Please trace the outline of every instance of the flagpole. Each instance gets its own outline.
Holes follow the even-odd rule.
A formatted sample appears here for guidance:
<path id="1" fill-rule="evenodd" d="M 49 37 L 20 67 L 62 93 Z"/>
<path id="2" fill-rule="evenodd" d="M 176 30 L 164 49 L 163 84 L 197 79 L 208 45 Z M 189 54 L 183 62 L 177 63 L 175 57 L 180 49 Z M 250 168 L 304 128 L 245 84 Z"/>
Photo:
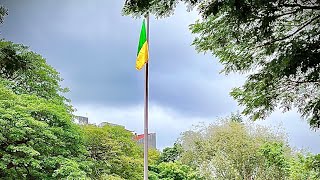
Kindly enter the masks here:
<path id="1" fill-rule="evenodd" d="M 148 180 L 148 93 L 149 95 L 148 88 L 149 84 L 148 79 L 148 71 L 149 67 L 148 65 L 149 60 L 148 60 L 145 66 L 145 98 L 144 117 L 144 180 Z M 149 38 L 149 14 L 148 12 L 146 16 L 147 26 L 147 39 L 148 47 L 150 47 Z M 150 56 L 149 54 L 149 58 L 150 60 Z"/>

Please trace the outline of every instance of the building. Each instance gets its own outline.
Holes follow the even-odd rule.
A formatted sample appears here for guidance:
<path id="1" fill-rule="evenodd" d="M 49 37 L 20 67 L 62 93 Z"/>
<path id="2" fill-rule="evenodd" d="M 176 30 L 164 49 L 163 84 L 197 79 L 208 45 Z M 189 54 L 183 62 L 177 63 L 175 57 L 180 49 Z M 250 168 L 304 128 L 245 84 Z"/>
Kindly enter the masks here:
<path id="1" fill-rule="evenodd" d="M 74 118 L 75 123 L 79 124 L 80 125 L 87 125 L 88 123 L 88 117 L 80 116 L 75 116 L 75 120 Z"/>
<path id="2" fill-rule="evenodd" d="M 148 136 L 148 148 L 152 148 L 156 149 L 156 133 L 149 133 Z M 77 124 L 82 125 L 87 125 L 89 124 L 88 117 L 80 116 L 75 116 L 74 122 Z M 126 130 L 134 134 L 134 140 L 138 142 L 137 143 L 142 145 L 143 147 L 144 141 L 144 134 L 137 135 L 134 131 Z M 98 127 L 102 127 L 106 125 L 112 126 L 116 126 L 121 127 L 125 129 L 125 127 L 125 126 L 112 123 L 108 122 L 101 122 L 98 126 Z"/>
<path id="3" fill-rule="evenodd" d="M 148 136 L 148 148 L 152 148 L 156 149 L 156 133 L 149 133 Z M 144 134 L 139 134 L 141 135 L 137 135 L 134 137 L 134 141 L 135 139 L 138 143 L 139 144 L 143 145 L 144 143 Z"/>
<path id="4" fill-rule="evenodd" d="M 103 122 L 101 123 L 97 126 L 102 127 L 106 125 L 113 126 L 119 126 L 125 128 L 125 126 L 120 125 L 107 122 Z"/>

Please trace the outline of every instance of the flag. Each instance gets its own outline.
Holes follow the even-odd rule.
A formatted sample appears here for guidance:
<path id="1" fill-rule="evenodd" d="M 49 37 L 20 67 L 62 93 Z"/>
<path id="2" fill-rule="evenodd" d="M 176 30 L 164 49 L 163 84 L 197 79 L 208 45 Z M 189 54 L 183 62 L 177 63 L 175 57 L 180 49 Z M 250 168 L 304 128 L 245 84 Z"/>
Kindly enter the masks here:
<path id="1" fill-rule="evenodd" d="M 140 36 L 140 38 L 138 48 L 136 63 L 136 68 L 137 70 L 141 70 L 143 68 L 144 64 L 146 64 L 149 58 L 148 47 L 147 36 L 145 24 L 145 21 L 143 20 Z"/>

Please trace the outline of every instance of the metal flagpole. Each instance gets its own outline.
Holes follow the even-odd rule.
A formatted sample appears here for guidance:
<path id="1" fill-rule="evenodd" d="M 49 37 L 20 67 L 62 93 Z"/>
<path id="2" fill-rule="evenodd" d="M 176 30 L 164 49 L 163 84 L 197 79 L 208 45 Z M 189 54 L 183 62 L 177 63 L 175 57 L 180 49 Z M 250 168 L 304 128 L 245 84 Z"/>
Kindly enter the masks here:
<path id="1" fill-rule="evenodd" d="M 148 64 L 150 58 L 149 58 L 145 66 L 145 99 L 144 116 L 144 180 L 148 180 Z M 147 38 L 148 48 L 150 47 L 149 40 L 149 12 L 146 16 L 147 24 Z"/>

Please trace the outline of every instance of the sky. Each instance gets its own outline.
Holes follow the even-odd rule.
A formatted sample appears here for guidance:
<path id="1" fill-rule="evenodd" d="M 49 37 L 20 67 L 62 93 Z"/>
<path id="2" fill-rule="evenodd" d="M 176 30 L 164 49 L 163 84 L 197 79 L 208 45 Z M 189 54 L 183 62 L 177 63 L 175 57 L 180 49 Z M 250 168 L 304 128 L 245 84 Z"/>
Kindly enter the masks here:
<path id="1" fill-rule="evenodd" d="M 66 96 L 71 99 L 73 105 L 77 110 L 74 114 L 89 117 L 89 122 L 97 124 L 104 122 L 109 122 L 123 125 L 128 129 L 143 134 L 144 71 L 136 71 L 135 66 L 135 61 L 142 19 L 134 19 L 120 14 L 124 1 L 84 0 L 58 0 L 54 1 L 32 0 L 25 1 L 17 0 L 0 0 L 0 4 L 8 8 L 9 14 L 5 19 L 4 24 L 0 26 L 1 38 L 26 45 L 32 50 L 42 55 L 60 74 L 63 79 L 62 86 L 70 89 Z M 192 45 L 194 37 L 187 27 L 199 18 L 197 11 L 187 12 L 185 6 L 180 4 L 172 17 L 161 19 L 150 18 L 150 37 L 149 48 L 150 52 L 149 69 L 149 131 L 157 133 L 157 147 L 161 149 L 172 145 L 182 132 L 190 129 L 199 122 L 212 123 L 218 118 L 224 117 L 242 109 L 229 95 L 230 90 L 234 87 L 240 86 L 245 80 L 245 76 L 233 74 L 227 76 L 219 73 L 223 68 L 218 59 L 210 54 L 197 53 Z M 282 126 L 288 136 L 290 145 L 297 148 L 305 148 L 315 153 L 320 153 L 320 139 L 319 132 L 310 131 L 308 124 L 294 111 L 283 113 L 276 111 L 266 120 L 256 122 L 260 124 L 275 127 Z"/>

